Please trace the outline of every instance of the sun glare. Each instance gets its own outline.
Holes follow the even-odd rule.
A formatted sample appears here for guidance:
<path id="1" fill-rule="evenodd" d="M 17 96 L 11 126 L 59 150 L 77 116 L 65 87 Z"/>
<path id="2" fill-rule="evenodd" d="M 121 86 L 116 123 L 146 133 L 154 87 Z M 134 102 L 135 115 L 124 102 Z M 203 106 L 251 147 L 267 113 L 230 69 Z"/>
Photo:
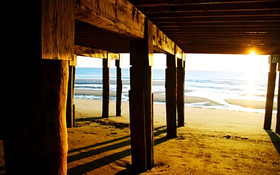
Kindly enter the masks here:
<path id="1" fill-rule="evenodd" d="M 256 56 L 258 54 L 254 51 L 251 51 L 250 54 L 252 56 Z"/>
<path id="2" fill-rule="evenodd" d="M 257 89 L 256 82 L 258 78 L 258 74 L 255 72 L 246 72 L 245 75 L 245 77 L 247 81 L 245 88 L 245 94 L 247 99 L 253 99 L 255 93 L 256 95 L 257 93 Z"/>

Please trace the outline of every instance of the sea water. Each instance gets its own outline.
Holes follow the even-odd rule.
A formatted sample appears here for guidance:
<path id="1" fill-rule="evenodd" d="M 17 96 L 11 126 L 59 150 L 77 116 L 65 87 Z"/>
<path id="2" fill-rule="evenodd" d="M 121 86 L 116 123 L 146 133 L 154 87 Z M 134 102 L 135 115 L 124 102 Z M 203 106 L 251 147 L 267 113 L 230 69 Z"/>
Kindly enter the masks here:
<path id="1" fill-rule="evenodd" d="M 259 112 L 263 113 L 265 109 L 252 109 L 227 103 L 224 99 L 239 99 L 252 100 L 265 101 L 267 88 L 267 73 L 234 72 L 206 71 L 202 71 L 186 70 L 185 75 L 185 95 L 190 96 L 201 97 L 209 99 L 218 103 L 210 105 L 206 102 L 192 103 L 185 104 L 186 106 L 232 110 L 255 112 Z M 102 68 L 76 68 L 75 89 L 81 89 L 102 90 Z M 152 92 L 163 94 L 165 93 L 165 69 L 153 69 L 152 76 Z M 129 99 L 127 94 L 130 88 L 129 77 L 130 79 L 130 73 L 129 68 L 123 68 L 122 72 L 123 90 L 122 101 L 128 101 Z M 110 91 L 116 91 L 116 68 L 110 68 Z M 81 98 L 102 99 L 102 96 L 90 96 L 86 95 L 80 96 L 77 95 L 74 97 Z M 111 97 L 111 100 L 115 100 L 115 97 Z M 275 90 L 275 97 L 277 94 L 277 90 Z"/>

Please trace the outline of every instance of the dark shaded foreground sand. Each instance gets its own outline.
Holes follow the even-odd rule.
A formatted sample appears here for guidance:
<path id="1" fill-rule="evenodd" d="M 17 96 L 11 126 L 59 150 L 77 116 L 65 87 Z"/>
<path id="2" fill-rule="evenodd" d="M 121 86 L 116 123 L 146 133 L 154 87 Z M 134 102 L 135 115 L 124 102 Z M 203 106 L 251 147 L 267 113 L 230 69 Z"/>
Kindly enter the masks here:
<path id="1" fill-rule="evenodd" d="M 186 108 L 185 127 L 178 128 L 178 137 L 174 139 L 170 139 L 166 138 L 165 116 L 165 105 L 155 104 L 155 167 L 141 174 L 199 174 L 203 175 L 208 174 L 257 174 L 280 175 L 280 139 L 278 135 L 271 131 L 266 131 L 262 129 L 263 121 L 263 114 L 198 108 Z M 75 99 L 77 122 L 77 127 L 68 129 L 69 146 L 68 165 L 68 174 L 78 174 L 140 174 L 131 169 L 130 135 L 130 131 L 129 127 L 115 127 L 116 123 L 129 123 L 128 103 L 123 102 L 122 107 L 122 117 L 115 117 L 115 102 L 110 101 L 110 113 L 111 117 L 108 119 L 100 119 L 102 106 L 102 101 L 96 100 Z M 0 141 L 0 174 L 3 173 L 3 152 L 2 141 Z M 275 128 L 275 114 L 273 117 L 272 128 Z"/>

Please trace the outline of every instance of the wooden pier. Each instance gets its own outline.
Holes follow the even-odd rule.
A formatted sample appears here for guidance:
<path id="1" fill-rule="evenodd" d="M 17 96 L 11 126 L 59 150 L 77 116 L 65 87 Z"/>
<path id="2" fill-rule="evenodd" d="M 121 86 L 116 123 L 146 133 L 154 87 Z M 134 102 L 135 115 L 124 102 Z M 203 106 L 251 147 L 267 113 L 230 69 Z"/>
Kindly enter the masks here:
<path id="1" fill-rule="evenodd" d="M 184 116 L 184 82 L 186 53 L 248 54 L 252 49 L 263 55 L 271 55 L 264 129 L 271 129 L 271 120 L 276 72 L 276 66 L 279 62 L 280 44 L 280 2 L 260 0 L 254 1 L 217 1 L 199 0 L 194 1 L 178 0 L 169 1 L 123 0 L 113 1 L 105 0 L 101 1 L 95 0 L 42 0 L 37 2 L 15 2 L 20 8 L 16 11 L 14 23 L 23 22 L 24 26 L 17 25 L 13 28 L 17 30 L 14 34 L 15 39 L 14 56 L 4 59 L 3 73 L 7 76 L 2 80 L 11 85 L 12 89 L 5 87 L 4 92 L 12 90 L 24 95 L 19 98 L 15 95 L 4 94 L 4 99 L 8 102 L 2 107 L 5 114 L 1 116 L 1 124 L 0 135 L 4 139 L 5 161 L 5 169 L 7 174 L 67 174 L 67 127 L 75 127 L 75 106 L 73 102 L 73 96 L 76 55 L 103 58 L 103 117 L 109 117 L 109 60 L 116 60 L 117 72 L 117 100 L 116 115 L 121 116 L 121 96 L 122 90 L 120 53 L 130 53 L 131 72 L 130 109 L 132 166 L 143 171 L 154 167 L 154 134 L 152 80 L 153 52 L 167 53 L 166 84 L 167 138 L 177 138 L 177 126 L 183 126 L 186 122 Z M 280 133 L 279 95 L 278 98 L 277 123 L 276 133 Z M 20 104 L 16 109 L 12 109 L 14 100 Z"/>

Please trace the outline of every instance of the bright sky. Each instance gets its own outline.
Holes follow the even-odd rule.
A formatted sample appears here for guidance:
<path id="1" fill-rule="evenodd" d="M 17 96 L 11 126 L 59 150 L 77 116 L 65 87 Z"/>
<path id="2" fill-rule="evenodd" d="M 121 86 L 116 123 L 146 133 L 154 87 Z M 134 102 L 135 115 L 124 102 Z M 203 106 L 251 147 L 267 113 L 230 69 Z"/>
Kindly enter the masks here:
<path id="1" fill-rule="evenodd" d="M 254 55 L 256 54 L 248 55 L 234 55 L 212 54 L 186 54 L 186 70 L 196 70 L 219 71 L 242 72 L 268 72 L 269 68 L 268 63 L 268 55 Z M 77 63 L 77 67 L 102 67 L 102 59 L 82 57 L 78 56 Z M 154 54 L 154 64 L 153 69 L 161 69 L 166 67 L 166 58 L 165 54 Z M 129 61 L 129 54 L 123 54 L 122 68 L 130 68 Z M 114 61 L 111 61 L 111 67 L 115 66 Z"/>

